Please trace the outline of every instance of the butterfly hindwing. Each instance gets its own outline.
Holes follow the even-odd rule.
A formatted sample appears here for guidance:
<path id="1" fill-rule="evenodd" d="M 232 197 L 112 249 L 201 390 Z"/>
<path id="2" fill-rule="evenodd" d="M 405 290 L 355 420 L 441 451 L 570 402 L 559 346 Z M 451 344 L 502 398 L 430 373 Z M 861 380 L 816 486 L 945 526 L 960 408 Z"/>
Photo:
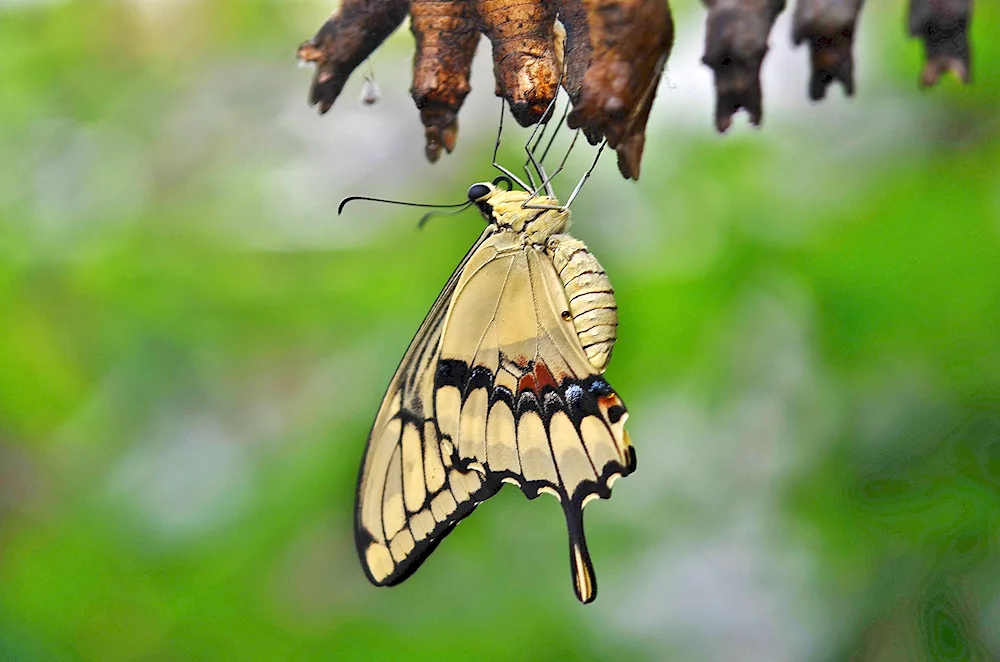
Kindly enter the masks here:
<path id="1" fill-rule="evenodd" d="M 518 485 L 530 499 L 543 492 L 555 495 L 563 505 L 567 521 L 575 589 L 581 600 L 588 603 L 595 596 L 596 586 L 583 533 L 582 508 L 592 497 L 609 498 L 611 483 L 634 469 L 634 455 L 624 432 L 625 406 L 586 356 L 571 318 L 566 293 L 549 256 L 539 248 L 524 245 L 514 233 L 498 233 L 486 242 L 460 278 L 444 329 L 435 381 L 435 405 L 441 433 L 451 439 L 455 466 L 479 471 L 488 486 L 507 481 Z"/>

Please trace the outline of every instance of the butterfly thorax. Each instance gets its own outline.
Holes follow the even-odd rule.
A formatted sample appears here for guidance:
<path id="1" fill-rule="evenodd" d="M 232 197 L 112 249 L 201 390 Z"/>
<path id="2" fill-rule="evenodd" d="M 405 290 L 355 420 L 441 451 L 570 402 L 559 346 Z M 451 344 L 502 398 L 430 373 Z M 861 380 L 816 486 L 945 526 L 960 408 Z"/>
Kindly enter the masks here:
<path id="1" fill-rule="evenodd" d="M 551 196 L 537 196 L 525 191 L 502 190 L 491 184 L 484 183 L 471 186 L 469 196 L 490 223 L 495 224 L 501 232 L 511 232 L 520 235 L 520 246 L 532 246 L 546 253 L 551 260 L 564 289 L 568 305 L 562 317 L 573 324 L 588 359 L 598 371 L 603 372 L 607 365 L 616 339 L 618 320 L 614 291 L 602 266 L 582 242 L 564 233 L 570 223 L 570 212 Z"/>
<path id="2" fill-rule="evenodd" d="M 543 247 L 550 236 L 566 231 L 570 223 L 570 210 L 559 208 L 559 202 L 556 198 L 548 196 L 534 196 L 524 191 L 506 191 L 494 188 L 489 195 L 478 201 L 477 205 L 489 222 L 496 224 L 501 231 L 509 231 L 523 234 L 525 243 Z"/>

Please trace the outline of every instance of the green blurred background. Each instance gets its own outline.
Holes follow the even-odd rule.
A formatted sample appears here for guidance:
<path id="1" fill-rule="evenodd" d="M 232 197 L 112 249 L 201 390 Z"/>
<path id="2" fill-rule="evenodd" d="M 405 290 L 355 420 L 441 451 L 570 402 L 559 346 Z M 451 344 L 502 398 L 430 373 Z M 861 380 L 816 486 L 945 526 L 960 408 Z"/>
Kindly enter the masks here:
<path id="1" fill-rule="evenodd" d="M 530 502 L 510 487 L 466 519 L 412 579 L 388 591 L 369 586 L 356 560 L 351 529 L 353 490 L 364 441 L 386 384 L 423 314 L 482 225 L 475 213 L 436 219 L 418 232 L 418 209 L 359 203 L 336 216 L 339 198 L 357 193 L 429 202 L 461 201 L 470 182 L 494 177 L 488 161 L 499 112 L 486 51 L 480 51 L 456 153 L 432 167 L 423 160 L 422 129 L 408 94 L 412 37 L 403 28 L 372 59 L 383 100 L 372 108 L 360 107 L 361 70 L 330 114 L 320 119 L 304 102 L 311 72 L 295 68 L 294 49 L 333 9 L 320 1 L 0 1 L 0 660 L 554 659 L 561 660 L 970 660 L 1000 658 L 1000 39 L 1000 5 L 980 0 L 974 22 L 974 86 L 917 90 L 922 45 L 905 37 L 903 0 L 867 3 L 858 34 L 858 98 L 846 101 L 838 88 L 819 106 L 806 101 L 808 53 L 790 48 L 788 11 L 775 28 L 764 72 L 766 125 L 753 131 L 742 117 L 724 139 L 713 134 L 711 72 L 700 64 L 703 11 L 693 0 L 676 3 L 679 38 L 655 107 L 640 183 L 623 182 L 607 157 L 574 207 L 575 231 L 604 263 L 618 291 L 622 328 L 608 377 L 629 405 L 639 470 L 588 511 L 589 537 L 601 586 L 597 602 L 584 608 L 572 596 L 561 511 L 551 498 Z M 594 152 L 579 149 L 558 189 L 565 195 Z M 517 165 L 525 131 L 510 129 L 502 160 Z"/>

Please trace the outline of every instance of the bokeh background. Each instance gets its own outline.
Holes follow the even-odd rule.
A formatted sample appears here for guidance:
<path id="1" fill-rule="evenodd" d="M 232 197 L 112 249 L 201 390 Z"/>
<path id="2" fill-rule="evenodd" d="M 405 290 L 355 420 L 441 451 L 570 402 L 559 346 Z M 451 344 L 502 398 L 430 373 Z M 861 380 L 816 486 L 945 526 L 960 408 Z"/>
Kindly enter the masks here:
<path id="1" fill-rule="evenodd" d="M 562 512 L 551 498 L 529 502 L 511 487 L 476 510 L 409 581 L 391 590 L 370 587 L 356 561 L 351 528 L 354 483 L 368 429 L 396 362 L 443 282 L 482 227 L 475 212 L 437 219 L 418 232 L 419 209 L 359 203 L 336 216 L 342 196 L 364 194 L 438 203 L 461 201 L 470 182 L 493 178 L 489 160 L 499 113 L 487 53 L 480 51 L 456 153 L 431 166 L 423 160 L 422 128 L 408 95 L 411 37 L 404 27 L 370 62 L 383 99 L 371 109 L 360 105 L 363 68 L 330 114 L 320 119 L 304 102 L 311 72 L 296 68 L 293 53 L 333 9 L 326 1 L 204 0 L 4 0 L 0 6 L 0 657 L 5 660 L 885 660 L 973 660 L 1000 658 L 1000 41 L 1000 5 L 978 1 L 973 27 L 975 85 L 917 90 L 922 45 L 905 37 L 903 0 L 867 3 L 858 34 L 858 98 L 846 101 L 838 88 L 819 106 L 806 101 L 808 53 L 790 46 L 788 12 L 776 25 L 764 73 L 766 120 L 760 131 L 739 120 L 726 138 L 713 133 L 711 72 L 700 64 L 703 10 L 692 0 L 676 1 L 679 38 L 655 107 L 640 182 L 624 182 L 606 157 L 574 207 L 575 231 L 602 260 L 619 292 L 621 335 L 608 376 L 629 405 L 639 470 L 588 510 L 589 539 L 601 586 L 597 603 L 580 607 L 571 591 Z M 581 148 L 557 184 L 565 196 L 594 153 Z M 501 158 L 517 166 L 525 133 L 509 122 Z"/>

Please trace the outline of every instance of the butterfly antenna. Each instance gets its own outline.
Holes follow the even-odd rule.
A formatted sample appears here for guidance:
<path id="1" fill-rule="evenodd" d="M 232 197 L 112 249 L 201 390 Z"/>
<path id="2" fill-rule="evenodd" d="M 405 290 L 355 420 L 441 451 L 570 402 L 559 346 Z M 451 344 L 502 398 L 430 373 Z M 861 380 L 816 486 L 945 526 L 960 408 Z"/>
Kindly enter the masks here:
<path id="1" fill-rule="evenodd" d="M 506 102 L 501 99 L 501 110 L 497 137 L 493 155 L 493 161 L 492 165 L 501 172 L 526 191 L 532 191 L 535 189 L 527 185 L 516 175 L 512 172 L 498 163 L 497 158 L 498 152 L 501 142 L 505 106 Z"/>
<path id="2" fill-rule="evenodd" d="M 418 229 L 422 229 L 426 224 L 429 219 L 435 216 L 443 216 L 454 215 L 460 213 L 473 204 L 471 200 L 461 206 L 461 208 L 451 211 L 446 212 L 438 211 L 432 211 L 425 214 L 419 219 L 417 225 Z"/>
<path id="3" fill-rule="evenodd" d="M 354 201 L 360 200 L 407 206 L 427 208 L 455 208 L 460 207 L 465 208 L 472 203 L 468 201 L 454 204 L 425 204 L 363 196 L 350 196 L 343 199 L 339 204 L 337 213 L 340 215 L 347 204 Z"/>

